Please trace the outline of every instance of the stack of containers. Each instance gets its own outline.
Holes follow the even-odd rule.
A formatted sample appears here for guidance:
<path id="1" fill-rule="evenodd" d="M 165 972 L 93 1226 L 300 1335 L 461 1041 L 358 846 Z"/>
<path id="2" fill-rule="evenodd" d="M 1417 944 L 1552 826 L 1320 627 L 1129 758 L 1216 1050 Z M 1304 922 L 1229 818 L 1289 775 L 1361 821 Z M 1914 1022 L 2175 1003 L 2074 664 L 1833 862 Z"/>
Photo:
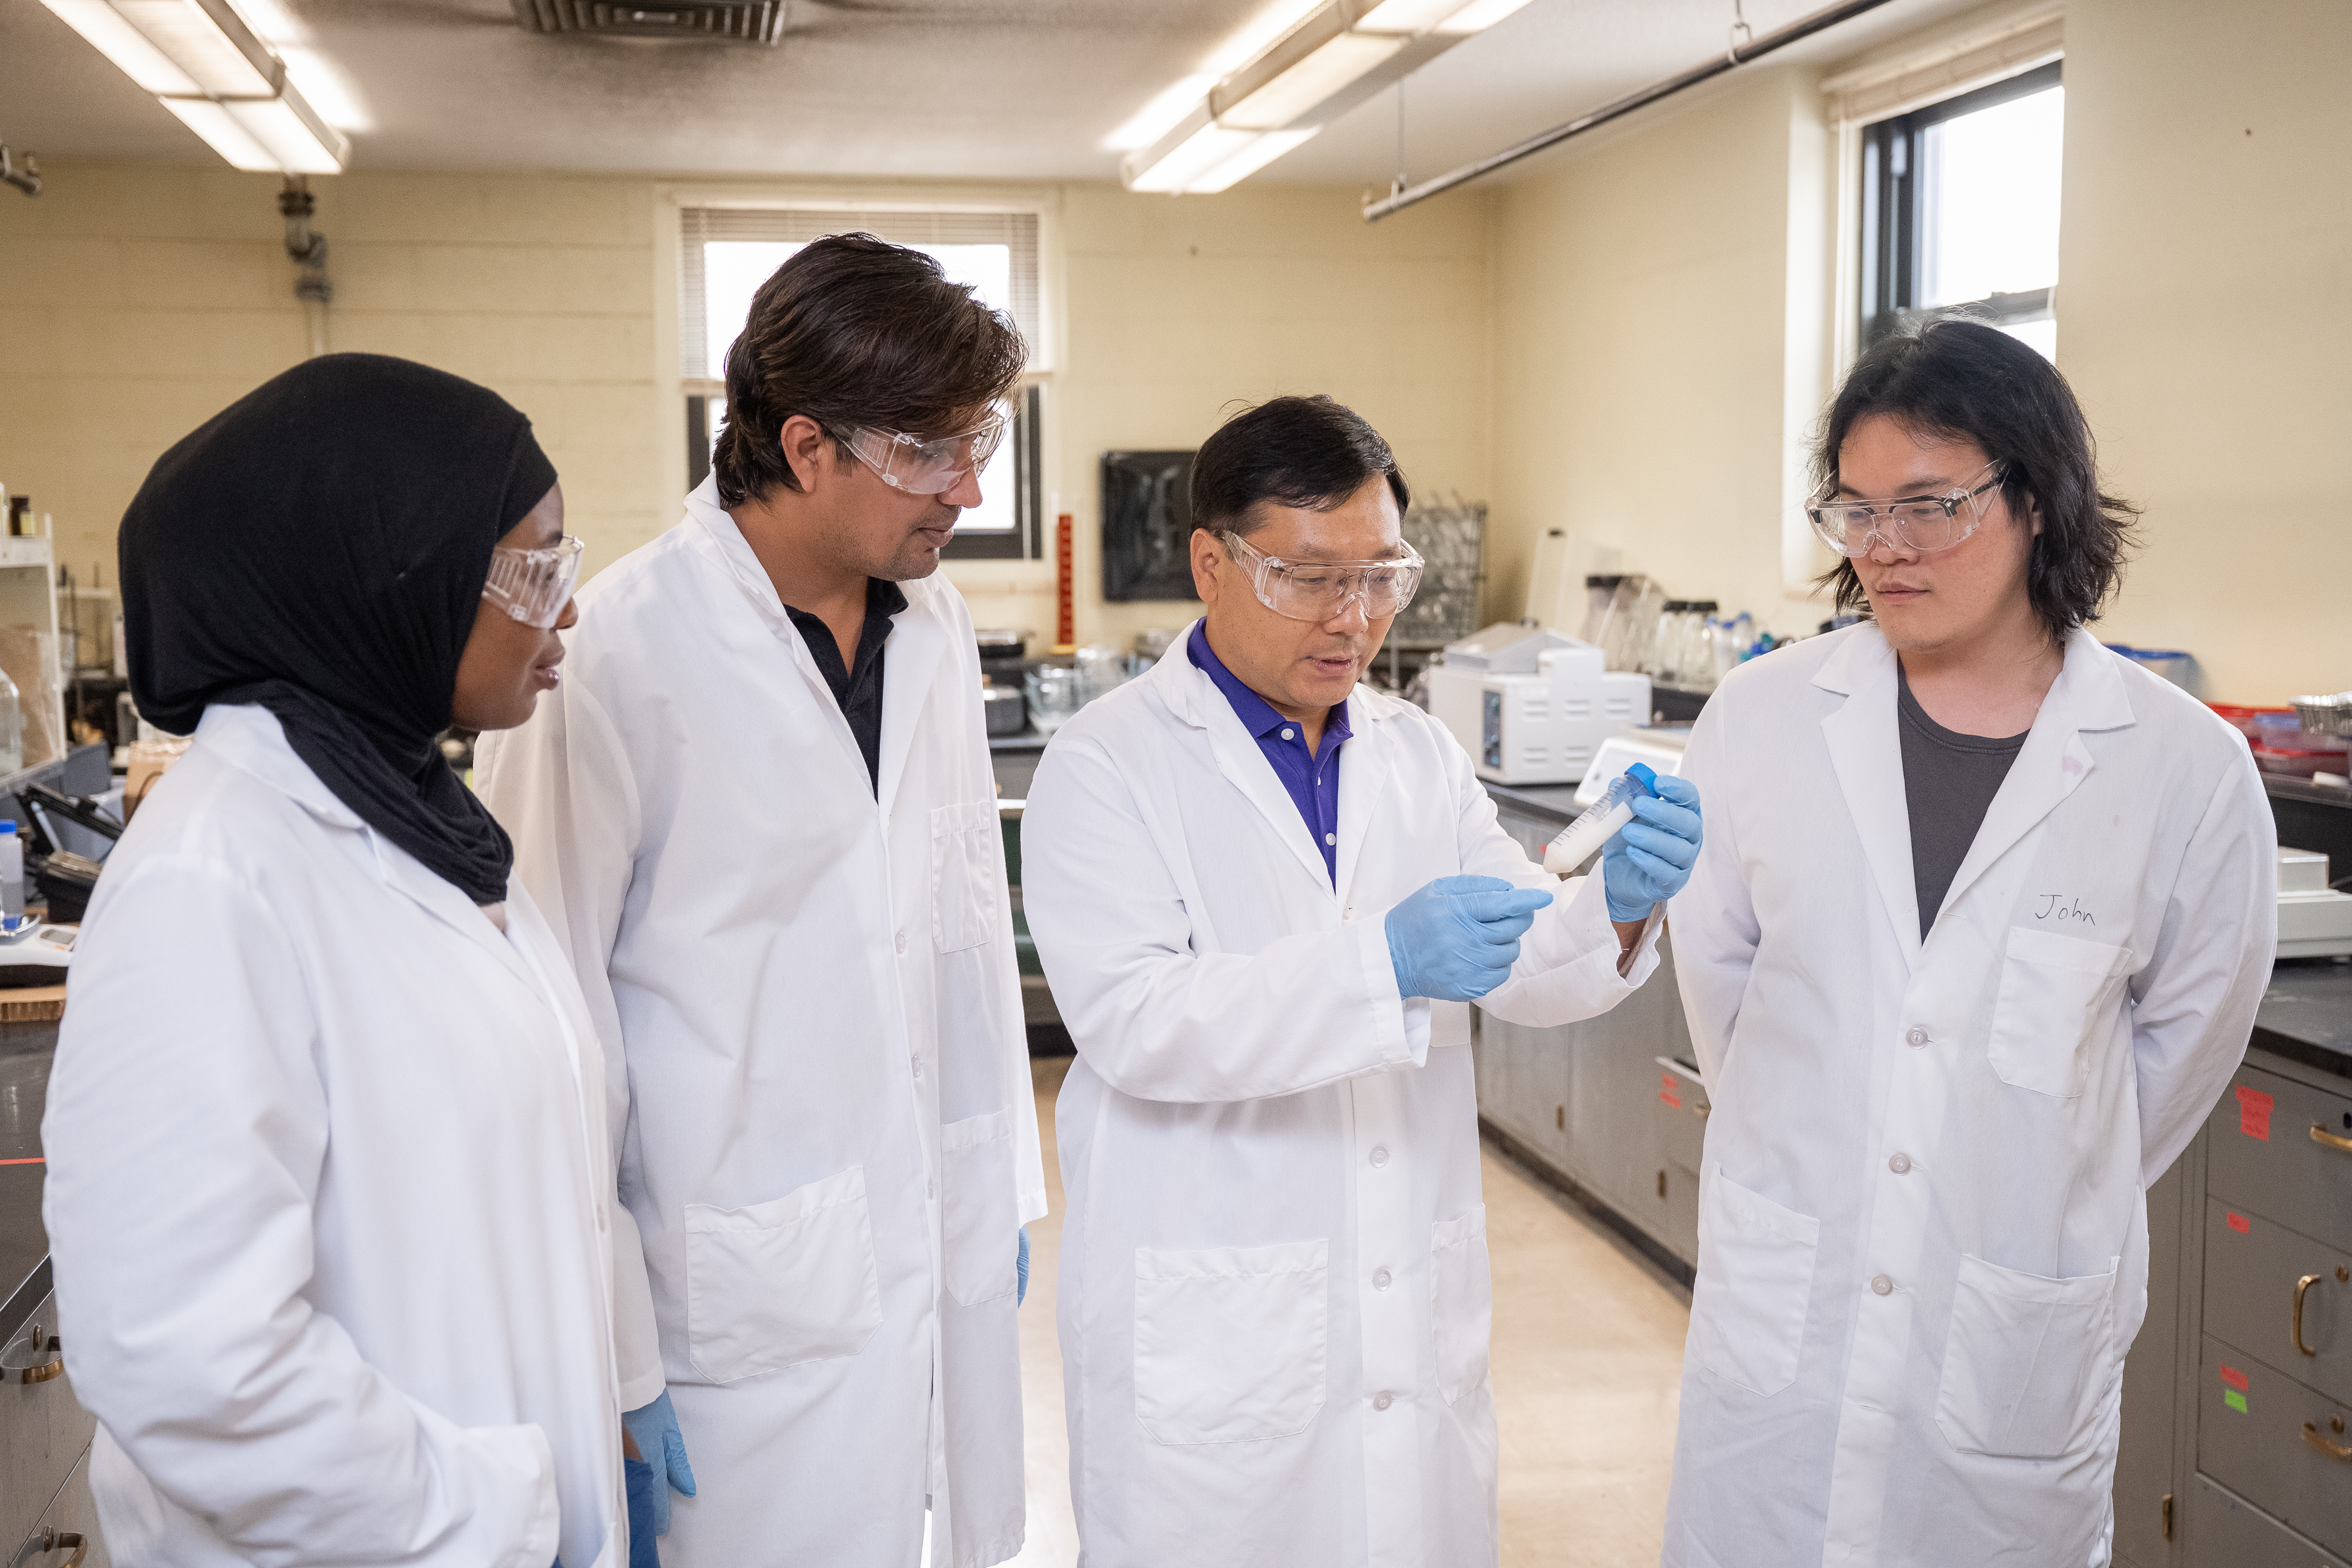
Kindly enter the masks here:
<path id="1" fill-rule="evenodd" d="M 2247 736 L 2255 760 L 2266 773 L 2309 778 L 2318 773 L 2342 774 L 2347 772 L 2347 741 L 2342 737 L 2313 733 L 2305 729 L 2295 709 L 2215 703 L 2208 705 Z"/>

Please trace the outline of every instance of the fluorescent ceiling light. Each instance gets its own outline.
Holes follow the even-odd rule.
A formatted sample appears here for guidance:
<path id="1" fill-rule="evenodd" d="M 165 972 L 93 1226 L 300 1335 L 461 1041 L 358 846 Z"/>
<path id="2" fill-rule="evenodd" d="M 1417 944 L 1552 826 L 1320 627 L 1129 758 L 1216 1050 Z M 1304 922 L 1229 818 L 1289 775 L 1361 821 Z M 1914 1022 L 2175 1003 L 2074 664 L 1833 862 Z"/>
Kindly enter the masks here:
<path id="1" fill-rule="evenodd" d="M 1266 132 L 1256 135 L 1250 142 L 1186 186 L 1187 194 L 1214 194 L 1223 191 L 1315 136 L 1322 127 L 1315 126 L 1300 130 Z"/>
<path id="2" fill-rule="evenodd" d="M 1444 36 L 1466 37 L 1488 28 L 1521 9 L 1530 0 L 1472 0 L 1435 26 L 1434 31 Z"/>
<path id="3" fill-rule="evenodd" d="M 1253 83 L 1249 79 L 1255 72 L 1240 73 L 1234 83 L 1213 92 L 1211 101 L 1221 122 L 1248 129 L 1278 130 L 1291 125 L 1388 60 L 1406 44 L 1404 37 L 1341 33 L 1317 46 L 1294 61 Z"/>
<path id="4" fill-rule="evenodd" d="M 284 63 L 225 0 L 43 0 L 46 5 L 236 168 L 292 174 L 339 173 L 349 157 L 349 141 L 318 116 L 286 79 Z"/>
<path id="5" fill-rule="evenodd" d="M 1196 108 L 1218 79 L 1214 74 L 1198 73 L 1181 79 L 1154 98 L 1104 138 L 1100 145 L 1106 150 L 1124 153 L 1150 146 Z"/>
<path id="6" fill-rule="evenodd" d="M 1127 158 L 1123 170 L 1126 184 L 1130 190 L 1163 194 L 1182 194 L 1193 189 L 1195 181 L 1226 163 L 1260 138 L 1255 132 L 1221 126 L 1207 116 L 1203 106 L 1152 147 Z"/>
<path id="7" fill-rule="evenodd" d="M 1360 30 L 1375 33 L 1422 34 L 1463 6 L 1465 0 L 1381 0 L 1355 22 Z"/>

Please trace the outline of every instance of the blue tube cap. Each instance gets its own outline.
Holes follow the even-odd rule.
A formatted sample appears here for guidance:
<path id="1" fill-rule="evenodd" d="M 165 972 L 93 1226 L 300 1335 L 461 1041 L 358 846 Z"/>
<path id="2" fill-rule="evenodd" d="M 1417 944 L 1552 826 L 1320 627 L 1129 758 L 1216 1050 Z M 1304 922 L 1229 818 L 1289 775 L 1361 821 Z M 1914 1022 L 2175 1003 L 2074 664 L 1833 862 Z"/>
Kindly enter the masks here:
<path id="1" fill-rule="evenodd" d="M 1653 795 L 1657 795 L 1654 771 L 1645 764 L 1635 763 L 1626 770 L 1627 774 L 1636 779 L 1647 793 Z"/>

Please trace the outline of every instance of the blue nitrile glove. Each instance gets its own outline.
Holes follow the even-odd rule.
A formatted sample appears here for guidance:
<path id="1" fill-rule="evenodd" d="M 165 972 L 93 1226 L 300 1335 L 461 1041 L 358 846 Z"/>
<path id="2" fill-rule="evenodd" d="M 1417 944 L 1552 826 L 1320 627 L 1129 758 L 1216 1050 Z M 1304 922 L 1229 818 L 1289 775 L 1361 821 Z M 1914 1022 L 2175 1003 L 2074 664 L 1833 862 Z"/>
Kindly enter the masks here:
<path id="1" fill-rule="evenodd" d="M 1466 1002 L 1481 997 L 1506 980 L 1518 954 L 1518 939 L 1530 928 L 1535 911 L 1553 902 L 1550 892 L 1518 888 L 1499 879 L 1472 874 L 1440 878 L 1415 891 L 1389 911 L 1383 921 L 1401 996 Z"/>
<path id="2" fill-rule="evenodd" d="M 628 1568 L 660 1568 L 656 1537 L 661 1531 L 656 1521 L 657 1496 L 666 1501 L 665 1489 L 650 1460 L 630 1458 L 624 1455 L 625 1501 L 630 1536 Z"/>
<path id="3" fill-rule="evenodd" d="M 1017 1258 L 1017 1282 L 1016 1309 L 1024 1302 L 1030 1270 L 1030 1243 L 1025 1226 L 1020 1228 Z"/>
<path id="4" fill-rule="evenodd" d="M 690 1497 L 697 1495 L 696 1484 L 667 1390 L 655 1401 L 636 1410 L 625 1413 L 624 1419 L 652 1473 L 652 1535 L 666 1534 L 670 1525 L 671 1489 Z"/>
<path id="5" fill-rule="evenodd" d="M 1703 838 L 1699 795 L 1694 784 L 1664 773 L 1654 778 L 1655 795 L 1640 795 L 1633 803 L 1634 818 L 1604 844 L 1602 874 L 1607 908 L 1612 921 L 1646 921 L 1654 906 L 1675 896 L 1687 882 Z"/>

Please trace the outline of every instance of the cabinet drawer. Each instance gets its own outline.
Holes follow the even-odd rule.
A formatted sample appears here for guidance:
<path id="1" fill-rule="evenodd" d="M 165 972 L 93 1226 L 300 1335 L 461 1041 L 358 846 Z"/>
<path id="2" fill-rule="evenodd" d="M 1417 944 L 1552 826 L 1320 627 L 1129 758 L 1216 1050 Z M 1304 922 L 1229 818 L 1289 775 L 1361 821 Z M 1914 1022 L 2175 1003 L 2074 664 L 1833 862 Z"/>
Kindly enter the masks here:
<path id="1" fill-rule="evenodd" d="M 86 1451 L 73 1465 L 68 1478 L 9 1563 L 8 1568 L 63 1568 L 80 1549 L 78 1568 L 111 1568 L 110 1556 L 100 1533 L 95 1506 L 89 1482 L 89 1457 Z"/>
<path id="2" fill-rule="evenodd" d="M 2199 1568 L 2352 1568 L 2340 1558 L 2319 1552 L 2312 1544 L 2202 1475 L 2191 1481 L 2185 1531 L 2188 1562 Z"/>
<path id="3" fill-rule="evenodd" d="M 2352 1153 L 2326 1140 L 2352 1141 L 2352 1098 L 2315 1089 L 2257 1068 L 2242 1067 L 2210 1119 L 2208 1191 L 2241 1210 L 2263 1215 L 2343 1250 L 2352 1251 Z"/>
<path id="4" fill-rule="evenodd" d="M 26 1537 L 93 1437 L 96 1422 L 74 1399 L 68 1374 L 31 1384 L 22 1384 L 18 1372 L 9 1370 L 0 1383 L 0 1542 L 17 1542 Z M 43 1300 L 10 1347 L 28 1340 L 33 1324 L 39 1324 L 44 1343 L 58 1332 L 54 1295 Z M 29 1356 L 10 1354 L 7 1360 L 30 1360 Z"/>
<path id="5" fill-rule="evenodd" d="M 1695 1175 L 1702 1169 L 1705 1124 L 1711 1109 L 1707 1092 L 1696 1070 L 1670 1058 L 1658 1057 L 1652 1113 L 1659 1128 L 1662 1152 L 1670 1163 Z"/>
<path id="6" fill-rule="evenodd" d="M 2203 1327 L 2216 1338 L 2336 1400 L 2352 1402 L 2352 1255 L 2337 1251 L 2269 1219 L 2211 1198 L 2207 1205 Z"/>
<path id="7" fill-rule="evenodd" d="M 2315 1393 L 2256 1359 L 2208 1335 L 2203 1342 L 2198 1427 L 2197 1468 L 2301 1533 L 2339 1554 L 2352 1552 L 2352 1408 Z M 2338 1457 L 2323 1445 L 2341 1449 L 2347 1457 Z"/>

